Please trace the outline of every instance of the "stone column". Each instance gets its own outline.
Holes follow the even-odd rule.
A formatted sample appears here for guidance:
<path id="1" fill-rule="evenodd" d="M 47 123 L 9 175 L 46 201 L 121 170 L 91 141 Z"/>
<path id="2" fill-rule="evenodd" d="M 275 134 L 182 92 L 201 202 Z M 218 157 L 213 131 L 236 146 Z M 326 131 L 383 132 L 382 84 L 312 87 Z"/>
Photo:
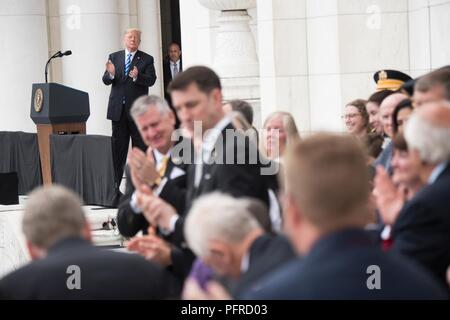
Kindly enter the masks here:
<path id="1" fill-rule="evenodd" d="M 200 4 L 209 9 L 214 10 L 219 10 L 220 13 L 216 21 L 219 26 L 216 36 L 216 42 L 213 63 L 213 67 L 221 78 L 223 86 L 224 100 L 237 99 L 241 99 L 246 100 L 252 104 L 255 110 L 256 115 L 259 115 L 260 104 L 259 81 L 259 64 L 255 46 L 255 41 L 249 26 L 250 19 L 247 10 L 256 6 L 256 0 L 199 0 Z"/>
<path id="2" fill-rule="evenodd" d="M 159 0 L 137 0 L 137 16 L 138 26 L 142 31 L 142 41 L 140 47 L 141 50 L 153 56 L 154 57 L 157 79 L 154 85 L 150 88 L 149 93 L 158 95 L 163 97 L 163 78 L 162 59 L 161 52 L 165 50 L 162 46 L 161 37 Z"/>
<path id="3" fill-rule="evenodd" d="M 105 86 L 101 80 L 109 53 L 123 49 L 123 29 L 120 17 L 129 14 L 128 7 L 123 4 L 119 6 L 119 1 L 103 0 L 59 0 L 60 20 L 60 36 L 61 50 L 72 50 L 73 55 L 61 58 L 63 84 L 89 93 L 91 115 L 87 123 L 87 134 L 111 135 L 111 123 L 106 119 L 108 98 L 110 90 L 110 86 Z"/>
<path id="4" fill-rule="evenodd" d="M 0 82 L 1 93 L 0 102 L 0 127 L 2 131 L 19 131 L 36 132 L 36 127 L 30 117 L 31 89 L 32 83 L 45 82 L 44 73 L 45 64 L 48 58 L 48 45 L 46 11 L 46 0 L 3 0 L 0 6 L 0 48 L 1 55 L 0 68 L 2 75 Z"/>

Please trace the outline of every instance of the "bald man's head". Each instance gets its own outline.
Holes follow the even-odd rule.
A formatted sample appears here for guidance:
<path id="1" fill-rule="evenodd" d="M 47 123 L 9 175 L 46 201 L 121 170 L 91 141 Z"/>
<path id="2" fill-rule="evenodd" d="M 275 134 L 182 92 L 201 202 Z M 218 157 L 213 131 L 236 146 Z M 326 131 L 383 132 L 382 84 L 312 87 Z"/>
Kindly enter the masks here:
<path id="1" fill-rule="evenodd" d="M 380 116 L 381 122 L 383 126 L 383 130 L 385 134 L 392 138 L 393 137 L 392 116 L 394 110 L 397 105 L 403 100 L 408 98 L 408 96 L 402 93 L 394 93 L 385 98 L 382 102 L 380 106 Z"/>

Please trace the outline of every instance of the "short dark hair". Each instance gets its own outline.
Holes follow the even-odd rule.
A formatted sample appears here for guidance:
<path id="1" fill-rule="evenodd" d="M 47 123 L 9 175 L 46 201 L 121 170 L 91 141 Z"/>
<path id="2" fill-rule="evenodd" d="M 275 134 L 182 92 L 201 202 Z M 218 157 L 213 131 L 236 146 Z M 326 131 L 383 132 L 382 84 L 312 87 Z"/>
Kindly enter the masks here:
<path id="1" fill-rule="evenodd" d="M 170 93 L 174 91 L 185 91 L 191 84 L 195 83 L 200 91 L 206 94 L 210 94 L 212 90 L 217 89 L 221 90 L 221 83 L 219 78 L 217 74 L 211 69 L 207 67 L 203 66 L 195 66 L 189 68 L 177 75 L 172 81 L 169 85 L 167 91 Z"/>
<path id="2" fill-rule="evenodd" d="M 397 133 L 399 134 L 395 135 L 392 141 L 394 149 L 402 151 L 408 151 L 408 146 L 404 136 L 402 133 Z"/>
<path id="3" fill-rule="evenodd" d="M 236 111 L 242 114 L 250 125 L 254 124 L 253 123 L 253 109 L 251 105 L 247 102 L 243 100 L 241 100 L 235 99 L 237 100 L 232 100 L 228 102 L 231 106 L 233 111 Z"/>
<path id="4" fill-rule="evenodd" d="M 370 97 L 369 96 L 368 102 L 372 102 L 377 104 L 380 106 L 383 100 L 387 97 L 396 92 L 389 90 L 384 90 L 373 93 Z"/>
<path id="5" fill-rule="evenodd" d="M 446 67 L 438 69 L 427 74 L 421 77 L 416 83 L 414 89 L 416 91 L 422 92 L 426 92 L 430 90 L 435 87 L 440 86 L 444 89 L 445 93 L 445 99 L 450 100 L 450 68 Z"/>
<path id="6" fill-rule="evenodd" d="M 398 131 L 398 119 L 397 119 L 399 112 L 403 109 L 409 109 L 414 110 L 412 103 L 412 100 L 408 98 L 401 101 L 395 108 L 392 114 L 392 121 L 393 131 L 395 135 Z"/>

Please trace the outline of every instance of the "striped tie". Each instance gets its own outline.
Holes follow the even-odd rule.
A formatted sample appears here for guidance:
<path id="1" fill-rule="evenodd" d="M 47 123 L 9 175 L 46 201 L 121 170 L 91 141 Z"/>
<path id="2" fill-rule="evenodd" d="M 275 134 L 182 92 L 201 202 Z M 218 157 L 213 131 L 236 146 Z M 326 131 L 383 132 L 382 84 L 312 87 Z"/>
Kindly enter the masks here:
<path id="1" fill-rule="evenodd" d="M 125 65 L 125 76 L 129 75 L 128 74 L 131 63 L 131 58 L 132 54 L 130 53 L 128 53 L 127 58 Z"/>

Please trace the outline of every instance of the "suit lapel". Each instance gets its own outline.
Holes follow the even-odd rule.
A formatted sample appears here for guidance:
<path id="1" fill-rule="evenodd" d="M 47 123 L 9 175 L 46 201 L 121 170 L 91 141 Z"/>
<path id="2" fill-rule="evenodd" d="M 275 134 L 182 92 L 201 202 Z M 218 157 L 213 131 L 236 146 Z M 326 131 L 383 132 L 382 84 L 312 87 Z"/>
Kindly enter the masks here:
<path id="1" fill-rule="evenodd" d="M 130 67 L 130 71 L 132 70 L 135 65 L 137 67 L 141 60 L 141 55 L 142 57 L 141 51 L 137 50 L 135 54 L 131 63 Z"/>

